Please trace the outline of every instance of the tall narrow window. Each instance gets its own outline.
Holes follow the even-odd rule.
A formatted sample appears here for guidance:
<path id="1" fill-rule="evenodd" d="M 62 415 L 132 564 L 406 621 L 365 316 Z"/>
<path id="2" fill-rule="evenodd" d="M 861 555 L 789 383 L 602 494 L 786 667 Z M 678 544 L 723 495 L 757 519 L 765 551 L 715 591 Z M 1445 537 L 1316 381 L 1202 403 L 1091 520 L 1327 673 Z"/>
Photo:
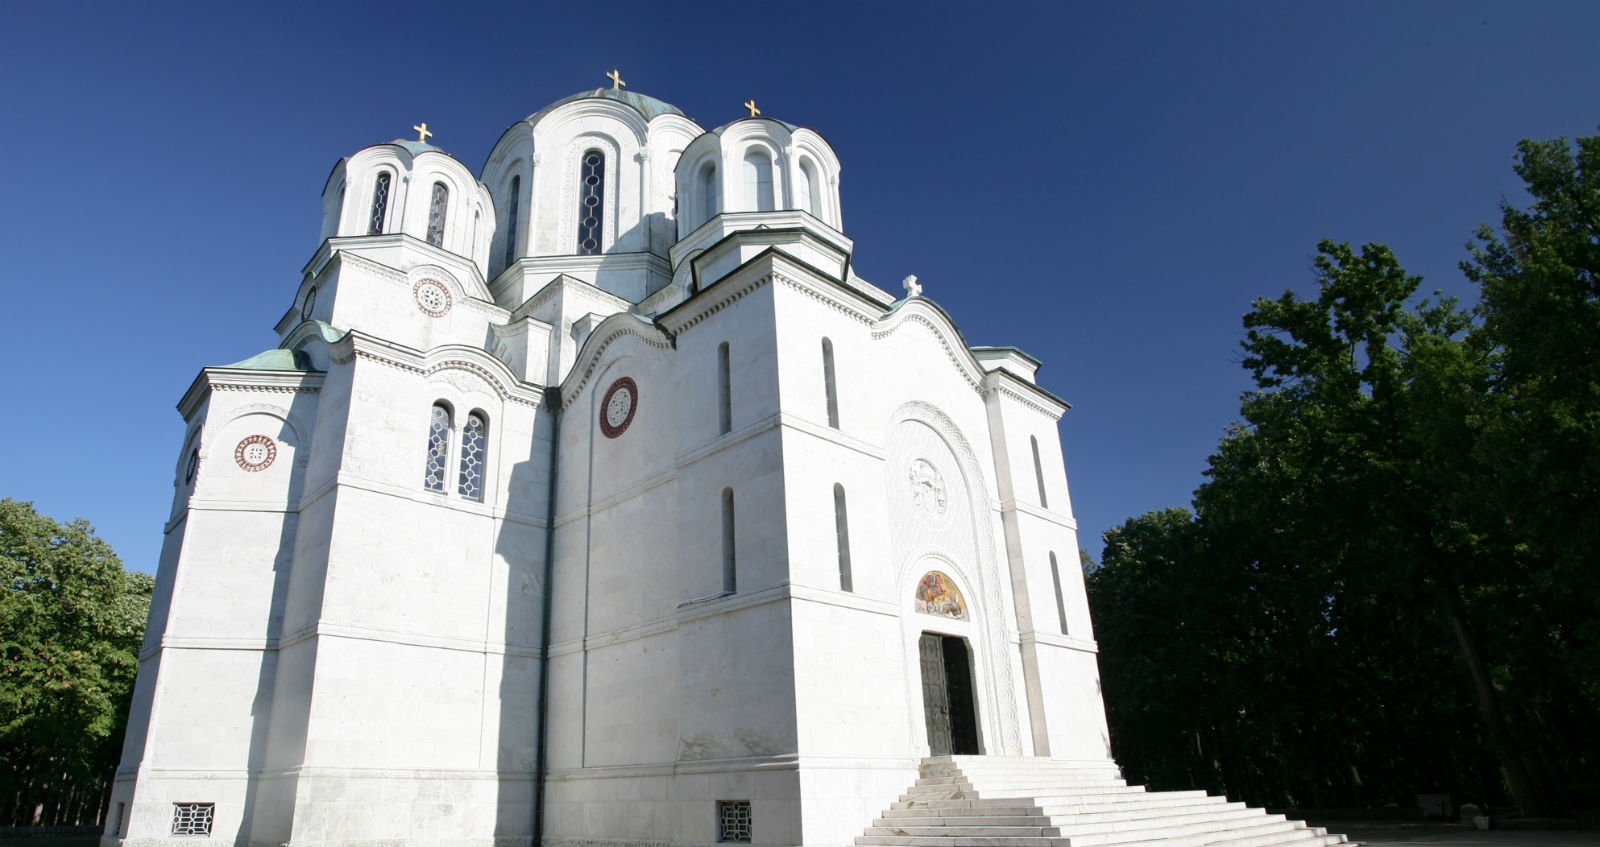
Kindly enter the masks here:
<path id="1" fill-rule="evenodd" d="M 800 177 L 795 183 L 796 201 L 796 208 L 814 215 L 818 215 L 817 204 L 818 196 L 818 182 L 816 168 L 809 159 L 801 159 L 800 168 Z"/>
<path id="2" fill-rule="evenodd" d="M 719 206 L 717 173 L 715 164 L 708 162 L 702 169 L 700 176 L 701 193 L 703 206 L 703 222 L 709 221 L 717 215 Z"/>
<path id="3" fill-rule="evenodd" d="M 753 211 L 770 211 L 774 209 L 773 172 L 772 160 L 763 150 L 751 149 L 744 158 L 744 172 L 746 191 L 746 207 Z"/>
<path id="4" fill-rule="evenodd" d="M 427 446 L 427 455 L 424 486 L 428 490 L 441 492 L 445 491 L 445 482 L 451 424 L 451 410 L 445 405 L 441 403 L 433 405 L 432 409 Z"/>
<path id="5" fill-rule="evenodd" d="M 1069 635 L 1059 570 L 1055 553 L 1050 551 L 1049 556 L 1056 606 L 1058 613 L 1058 621 L 1061 634 Z"/>
<path id="6" fill-rule="evenodd" d="M 722 580 L 724 593 L 734 593 L 736 589 L 735 519 L 733 490 L 729 487 L 722 490 Z"/>
<path id="7" fill-rule="evenodd" d="M 391 174 L 387 171 L 380 171 L 377 176 L 373 194 L 369 218 L 369 235 L 382 234 L 384 227 L 391 182 Z"/>
<path id="8" fill-rule="evenodd" d="M 732 426 L 731 403 L 731 370 L 729 347 L 728 342 L 722 342 L 718 349 L 719 428 L 719 434 L 725 434 L 731 431 Z"/>
<path id="9" fill-rule="evenodd" d="M 840 589 L 846 592 L 853 592 L 853 583 L 850 556 L 848 525 L 846 506 L 846 496 L 842 484 L 835 484 L 833 491 L 834 497 L 837 549 Z"/>
<path id="10" fill-rule="evenodd" d="M 508 224 L 506 232 L 504 251 L 504 267 L 510 267 L 515 260 L 518 231 L 521 189 L 520 184 L 520 176 L 514 176 L 511 182 L 508 203 Z"/>
<path id="11" fill-rule="evenodd" d="M 581 162 L 578 219 L 578 254 L 583 255 L 597 255 L 601 253 L 601 242 L 603 234 L 603 207 L 605 156 L 598 150 L 589 150 L 584 154 Z"/>
<path id="12" fill-rule="evenodd" d="M 834 361 L 833 346 L 830 339 L 824 337 L 822 341 L 822 352 L 827 421 L 830 427 L 836 428 L 840 427 Z"/>
<path id="13" fill-rule="evenodd" d="M 443 247 L 444 235 L 449 192 L 447 187 L 440 181 L 433 184 L 430 202 L 426 238 L 427 242 L 435 246 Z"/>
<path id="14" fill-rule="evenodd" d="M 484 476 L 486 433 L 486 421 L 483 415 L 474 411 L 468 417 L 461 431 L 461 440 L 458 490 L 460 495 L 466 498 L 480 501 L 484 499 Z"/>
<path id="15" fill-rule="evenodd" d="M 1035 472 L 1040 506 L 1044 508 L 1048 508 L 1047 498 L 1037 438 L 1030 435 L 1032 455 Z"/>

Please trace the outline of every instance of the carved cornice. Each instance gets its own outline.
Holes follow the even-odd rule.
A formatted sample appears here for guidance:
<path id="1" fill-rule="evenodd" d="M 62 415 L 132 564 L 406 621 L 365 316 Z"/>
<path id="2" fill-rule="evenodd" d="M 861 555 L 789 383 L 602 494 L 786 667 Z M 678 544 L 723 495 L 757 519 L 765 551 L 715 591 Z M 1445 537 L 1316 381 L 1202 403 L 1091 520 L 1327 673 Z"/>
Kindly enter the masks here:
<path id="1" fill-rule="evenodd" d="M 692 316 L 687 318 L 674 332 L 678 335 L 682 335 L 711 316 L 752 292 L 768 284 L 778 280 L 788 280 L 776 272 L 770 272 L 729 291 L 719 298 L 710 301 Z M 720 281 L 704 291 L 711 291 L 723 283 Z"/>
<path id="2" fill-rule="evenodd" d="M 882 328 L 872 332 L 873 341 L 880 340 L 891 335 L 909 323 L 922 325 L 937 339 L 949 360 L 974 390 L 979 390 L 983 371 L 952 327 L 942 326 L 922 309 L 917 308 L 916 301 L 912 301 L 887 318 Z"/>
<path id="3" fill-rule="evenodd" d="M 676 340 L 661 327 L 630 313 L 622 313 L 605 318 L 590 336 L 580 352 L 560 394 L 563 410 L 582 392 L 604 360 L 604 353 L 616 341 L 625 336 L 633 336 L 651 348 L 662 350 L 673 349 Z M 578 363 L 584 364 L 580 371 Z"/>
<path id="4" fill-rule="evenodd" d="M 814 286 L 787 277 L 775 275 L 775 281 L 786 287 L 797 291 L 863 325 L 869 324 L 878 316 L 851 306 L 839 299 L 829 296 L 823 291 Z"/>
<path id="5" fill-rule="evenodd" d="M 986 384 L 981 389 L 981 394 L 986 397 L 995 396 L 1007 398 L 1053 421 L 1059 421 L 1067 407 L 1053 403 L 1047 407 L 1038 395 L 1030 396 L 999 380 L 985 380 Z"/>

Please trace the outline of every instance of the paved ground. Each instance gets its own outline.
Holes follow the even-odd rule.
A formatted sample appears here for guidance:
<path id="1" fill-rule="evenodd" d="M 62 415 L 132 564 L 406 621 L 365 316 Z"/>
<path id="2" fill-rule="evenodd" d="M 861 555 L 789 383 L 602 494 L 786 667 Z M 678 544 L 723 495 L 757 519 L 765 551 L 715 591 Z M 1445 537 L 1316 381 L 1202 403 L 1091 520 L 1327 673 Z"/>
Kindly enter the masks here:
<path id="1" fill-rule="evenodd" d="M 1332 832 L 1343 833 L 1351 840 L 1375 847 L 1391 847 L 1395 845 L 1430 845 L 1434 847 L 1600 847 L 1600 832 L 1499 830 L 1495 831 L 1471 831 L 1448 825 L 1429 824 L 1368 823 L 1353 821 L 1317 823 Z"/>

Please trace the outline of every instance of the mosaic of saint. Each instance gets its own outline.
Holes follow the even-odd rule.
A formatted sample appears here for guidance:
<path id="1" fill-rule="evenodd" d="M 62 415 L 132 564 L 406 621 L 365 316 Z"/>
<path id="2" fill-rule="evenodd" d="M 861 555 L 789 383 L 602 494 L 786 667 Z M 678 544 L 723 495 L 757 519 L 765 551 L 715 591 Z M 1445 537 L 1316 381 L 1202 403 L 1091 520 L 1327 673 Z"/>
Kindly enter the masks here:
<path id="1" fill-rule="evenodd" d="M 920 613 L 960 620 L 968 620 L 968 614 L 964 599 L 959 590 L 946 574 L 936 571 L 930 571 L 920 580 L 915 597 L 915 610 Z"/>

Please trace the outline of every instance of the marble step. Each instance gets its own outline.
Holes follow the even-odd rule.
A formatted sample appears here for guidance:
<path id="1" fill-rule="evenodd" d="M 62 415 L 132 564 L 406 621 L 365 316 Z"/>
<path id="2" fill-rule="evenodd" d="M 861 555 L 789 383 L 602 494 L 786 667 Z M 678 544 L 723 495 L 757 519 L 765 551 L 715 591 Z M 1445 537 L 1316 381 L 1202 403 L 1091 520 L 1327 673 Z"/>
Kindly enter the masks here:
<path id="1" fill-rule="evenodd" d="M 1256 847 L 1287 838 L 1286 833 L 1296 829 L 1292 823 L 1279 818 L 1276 822 L 1265 817 L 1258 821 L 1230 821 L 1231 826 L 1208 822 L 1163 826 L 1161 821 L 1149 821 L 1146 828 L 1103 833 L 1069 834 L 1073 847 L 1103 847 L 1150 843 L 1155 843 L 1170 847 L 1200 847 L 1213 844 L 1224 844 L 1230 847 Z"/>
<path id="2" fill-rule="evenodd" d="M 923 836 L 860 836 L 854 842 L 861 847 L 872 847 L 877 844 L 883 847 L 1074 847 L 1068 839 L 1060 837 L 945 837 Z"/>
<path id="3" fill-rule="evenodd" d="M 1038 802 L 1038 806 L 1044 814 L 1057 816 L 1114 815 L 1134 817 L 1165 814 L 1168 810 L 1182 808 L 1214 808 L 1245 807 L 1245 803 L 1230 803 L 1225 797 L 1205 795 L 1199 791 L 1200 796 L 1184 796 L 1170 797 L 1160 793 L 1102 798 L 1090 798 L 1086 801 L 1069 803 Z"/>
<path id="4" fill-rule="evenodd" d="M 1103 775 L 1075 774 L 1064 774 L 1028 774 L 923 776 L 917 780 L 916 785 L 1022 785 L 1059 784 L 1126 784 L 1124 780 L 1107 777 Z"/>
<path id="5" fill-rule="evenodd" d="M 961 806 L 935 805 L 888 809 L 884 814 L 885 818 L 899 820 L 934 817 L 960 817 L 982 815 L 1007 816 L 1068 817 L 1082 821 L 1101 821 L 1134 820 L 1164 815 L 1211 811 L 1237 810 L 1247 808 L 1243 802 L 1230 803 L 1221 797 L 1191 797 L 1169 798 L 1146 794 L 1137 800 L 1129 799 L 1118 802 L 1104 802 L 1049 806 L 1041 805 L 1014 805 L 1007 801 L 994 801 L 1005 805 L 987 806 Z"/>
<path id="6" fill-rule="evenodd" d="M 1054 826 L 1055 822 L 1047 815 L 918 815 L 909 813 L 898 815 L 888 815 L 874 820 L 872 825 L 876 827 L 975 826 Z"/>
<path id="7" fill-rule="evenodd" d="M 1260 810 L 1245 808 L 1241 802 L 1238 808 L 1214 810 L 1210 809 L 1179 814 L 1167 814 L 1125 817 L 1109 820 L 1087 820 L 1082 816 L 1064 816 L 1053 818 L 1063 834 L 1076 839 L 1080 836 L 1142 831 L 1154 828 L 1166 829 L 1176 827 L 1199 826 L 1225 827 L 1283 821 L 1282 816 L 1277 816 L 1277 821 L 1270 821 L 1270 816 L 1263 816 Z"/>
<path id="8" fill-rule="evenodd" d="M 1053 837 L 1062 835 L 1054 826 L 983 826 L 876 826 L 868 827 L 865 834 L 869 836 L 897 836 L 966 838 L 971 837 L 992 838 Z"/>

